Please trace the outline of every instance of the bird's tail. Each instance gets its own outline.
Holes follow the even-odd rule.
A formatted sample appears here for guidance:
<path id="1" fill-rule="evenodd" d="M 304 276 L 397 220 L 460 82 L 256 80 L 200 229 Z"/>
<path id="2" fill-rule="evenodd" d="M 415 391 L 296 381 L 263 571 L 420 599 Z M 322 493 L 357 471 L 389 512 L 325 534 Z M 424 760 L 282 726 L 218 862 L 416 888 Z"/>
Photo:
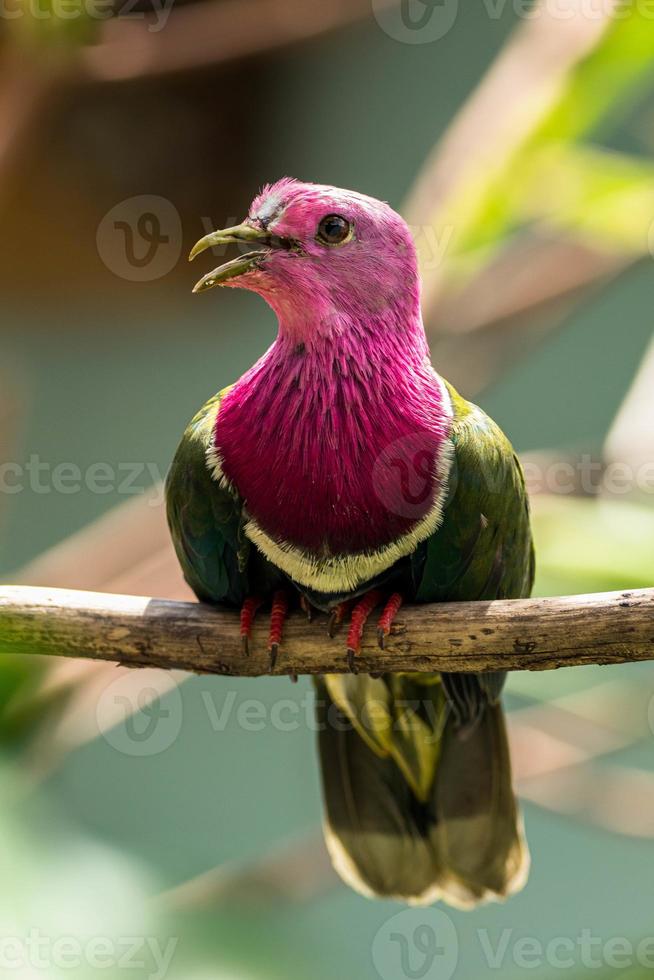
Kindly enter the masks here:
<path id="1" fill-rule="evenodd" d="M 500 703 L 487 703 L 474 725 L 463 726 L 451 709 L 438 675 L 385 675 L 376 679 L 366 675 L 328 675 L 317 680 L 319 744 L 325 806 L 325 838 L 335 868 L 347 883 L 364 894 L 403 900 L 413 904 L 429 904 L 440 899 L 458 907 L 469 907 L 486 900 L 501 900 L 523 887 L 528 872 L 529 856 L 513 791 L 504 717 Z"/>

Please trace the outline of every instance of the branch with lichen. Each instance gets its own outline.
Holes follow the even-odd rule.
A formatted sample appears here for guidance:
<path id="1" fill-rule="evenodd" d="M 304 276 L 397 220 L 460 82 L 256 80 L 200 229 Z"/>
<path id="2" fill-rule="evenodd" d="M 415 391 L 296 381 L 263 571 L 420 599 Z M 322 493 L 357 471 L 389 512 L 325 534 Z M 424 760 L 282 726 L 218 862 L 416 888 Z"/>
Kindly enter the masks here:
<path id="1" fill-rule="evenodd" d="M 553 669 L 563 666 L 654 660 L 654 588 L 560 597 L 412 605 L 401 609 L 381 650 L 374 629 L 365 632 L 357 663 L 360 672 L 531 670 Z M 177 602 L 153 598 L 20 586 L 0 587 L 0 654 L 72 657 L 114 662 L 131 667 L 153 667 L 219 675 L 250 676 L 270 674 L 266 616 L 254 625 L 250 655 L 244 656 L 241 643 L 239 617 L 236 611 L 190 602 Z M 329 637 L 326 616 L 309 621 L 301 610 L 289 616 L 275 674 L 341 673 L 348 670 L 344 637 Z"/>

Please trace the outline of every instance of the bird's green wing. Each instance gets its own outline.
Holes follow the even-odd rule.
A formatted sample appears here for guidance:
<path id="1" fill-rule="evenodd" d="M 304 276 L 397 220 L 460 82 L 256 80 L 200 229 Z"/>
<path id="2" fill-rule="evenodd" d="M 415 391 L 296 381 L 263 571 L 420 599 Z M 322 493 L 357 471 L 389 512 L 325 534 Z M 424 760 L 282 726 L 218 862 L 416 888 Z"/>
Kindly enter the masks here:
<path id="1" fill-rule="evenodd" d="M 499 427 L 478 407 L 468 402 L 450 387 L 454 413 L 452 436 L 454 455 L 443 524 L 414 555 L 415 599 L 423 602 L 519 598 L 530 595 L 534 576 L 534 554 L 530 528 L 528 499 L 521 467 L 510 443 Z M 452 674 L 443 676 L 443 683 L 453 708 L 462 723 L 473 722 L 479 715 L 486 700 L 497 701 L 503 684 L 504 673 Z"/>
<path id="2" fill-rule="evenodd" d="M 241 604 L 248 592 L 248 567 L 249 545 L 242 532 L 242 504 L 235 491 L 212 477 L 207 464 L 207 451 L 211 441 L 222 396 L 221 392 L 208 401 L 185 430 L 166 481 L 167 517 L 175 549 L 186 580 L 198 598 L 204 601 Z"/>
<path id="3" fill-rule="evenodd" d="M 510 443 L 499 427 L 478 407 L 468 402 L 450 388 L 455 413 L 451 438 L 454 446 L 454 457 L 443 524 L 414 555 L 415 600 L 425 602 L 526 597 L 530 594 L 534 575 L 534 557 L 530 529 L 528 500 L 521 468 Z"/>

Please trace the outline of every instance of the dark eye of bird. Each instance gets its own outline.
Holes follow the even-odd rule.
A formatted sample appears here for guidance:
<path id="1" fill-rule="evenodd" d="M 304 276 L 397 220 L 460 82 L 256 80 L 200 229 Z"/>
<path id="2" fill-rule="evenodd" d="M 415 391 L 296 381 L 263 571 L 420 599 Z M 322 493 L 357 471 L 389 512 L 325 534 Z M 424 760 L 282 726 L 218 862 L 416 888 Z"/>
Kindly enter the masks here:
<path id="1" fill-rule="evenodd" d="M 318 237 L 324 244 L 335 245 L 343 243 L 349 236 L 351 229 L 350 223 L 344 218 L 338 215 L 333 214 L 327 216 L 322 219 L 318 227 Z"/>

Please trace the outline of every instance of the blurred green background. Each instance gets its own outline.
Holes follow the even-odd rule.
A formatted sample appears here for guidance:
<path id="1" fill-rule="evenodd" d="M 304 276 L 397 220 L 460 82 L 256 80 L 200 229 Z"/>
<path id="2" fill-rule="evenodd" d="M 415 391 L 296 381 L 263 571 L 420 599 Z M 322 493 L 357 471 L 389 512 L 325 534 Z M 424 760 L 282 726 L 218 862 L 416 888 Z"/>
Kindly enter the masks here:
<path id="1" fill-rule="evenodd" d="M 310 26 L 321 4 L 204 2 L 178 6 L 161 32 L 147 35 L 143 21 L 124 19 L 49 34 L 31 13 L 1 25 L 5 72 L 0 121 L 14 142 L 0 154 L 0 205 L 5 216 L 0 347 L 0 450 L 6 463 L 47 463 L 40 486 L 6 469 L 0 501 L 0 572 L 6 580 L 160 594 L 180 589 L 168 579 L 153 505 L 136 524 L 61 543 L 115 508 L 141 507 L 144 491 L 164 475 L 185 423 L 210 394 L 237 378 L 275 337 L 274 315 L 251 294 L 190 295 L 196 272 L 185 265 L 186 247 L 207 230 L 240 218 L 260 185 L 286 174 L 361 190 L 418 215 L 447 245 L 437 269 L 427 263 L 425 276 L 438 295 L 425 310 L 437 367 L 498 420 L 524 458 L 544 467 L 587 454 L 602 466 L 654 457 L 654 393 L 642 384 L 636 408 L 624 401 L 651 339 L 654 279 L 649 243 L 654 210 L 654 21 L 634 3 L 608 26 L 585 13 L 575 34 L 566 18 L 519 17 L 523 5 L 461 5 L 445 36 L 419 44 L 392 35 L 391 4 L 335 5 L 325 35 Z M 457 978 L 581 975 L 646 975 L 634 956 L 606 953 L 612 940 L 636 943 L 654 934 L 652 710 L 654 674 L 649 664 L 514 675 L 507 686 L 533 868 L 526 890 L 506 903 L 468 913 L 445 909 L 446 921 L 415 910 L 388 924 L 402 908 L 353 895 L 329 873 L 319 837 L 321 809 L 308 680 L 191 678 L 146 707 L 152 683 L 114 672 L 87 673 L 0 662 L 5 752 L 0 778 L 0 849 L 5 887 L 0 903 L 0 936 L 111 937 L 112 950 L 139 936 L 143 964 L 127 975 L 223 980 L 276 977 Z M 654 524 L 651 496 L 643 491 L 581 493 L 533 494 L 541 595 L 651 585 Z M 105 214 L 144 194 L 165 199 L 179 216 L 182 237 L 172 235 L 170 270 L 135 282 L 124 252 L 126 238 L 102 230 Z M 56 490 L 51 471 L 61 464 L 137 466 L 133 488 L 97 493 L 84 486 Z M 433 208 L 421 206 L 416 180 L 464 106 L 479 116 L 452 159 L 440 158 Z M 76 969 L 53 962 L 12 976 L 125 976 L 113 952 L 104 967 L 84 962 Z M 527 936 L 543 944 L 561 937 L 575 948 L 565 965 L 544 952 L 525 967 L 515 942 Z M 412 945 L 423 920 L 445 936 L 446 953 L 429 963 Z M 169 965 L 153 961 L 145 937 L 161 945 L 176 940 Z M 145 709 L 113 724 L 116 694 Z M 411 949 L 410 970 L 401 966 L 393 932 L 404 932 Z M 193 32 L 216 34 L 215 65 Z M 591 964 L 581 954 L 584 929 L 596 937 Z M 135 527 L 145 535 L 134 580 Z M 265 720 L 254 727 L 247 719 L 251 698 Z M 495 967 L 488 961 L 488 946 L 505 950 Z M 210 879 L 184 884 L 217 867 Z M 510 68 L 498 85 L 498 64 Z"/>

